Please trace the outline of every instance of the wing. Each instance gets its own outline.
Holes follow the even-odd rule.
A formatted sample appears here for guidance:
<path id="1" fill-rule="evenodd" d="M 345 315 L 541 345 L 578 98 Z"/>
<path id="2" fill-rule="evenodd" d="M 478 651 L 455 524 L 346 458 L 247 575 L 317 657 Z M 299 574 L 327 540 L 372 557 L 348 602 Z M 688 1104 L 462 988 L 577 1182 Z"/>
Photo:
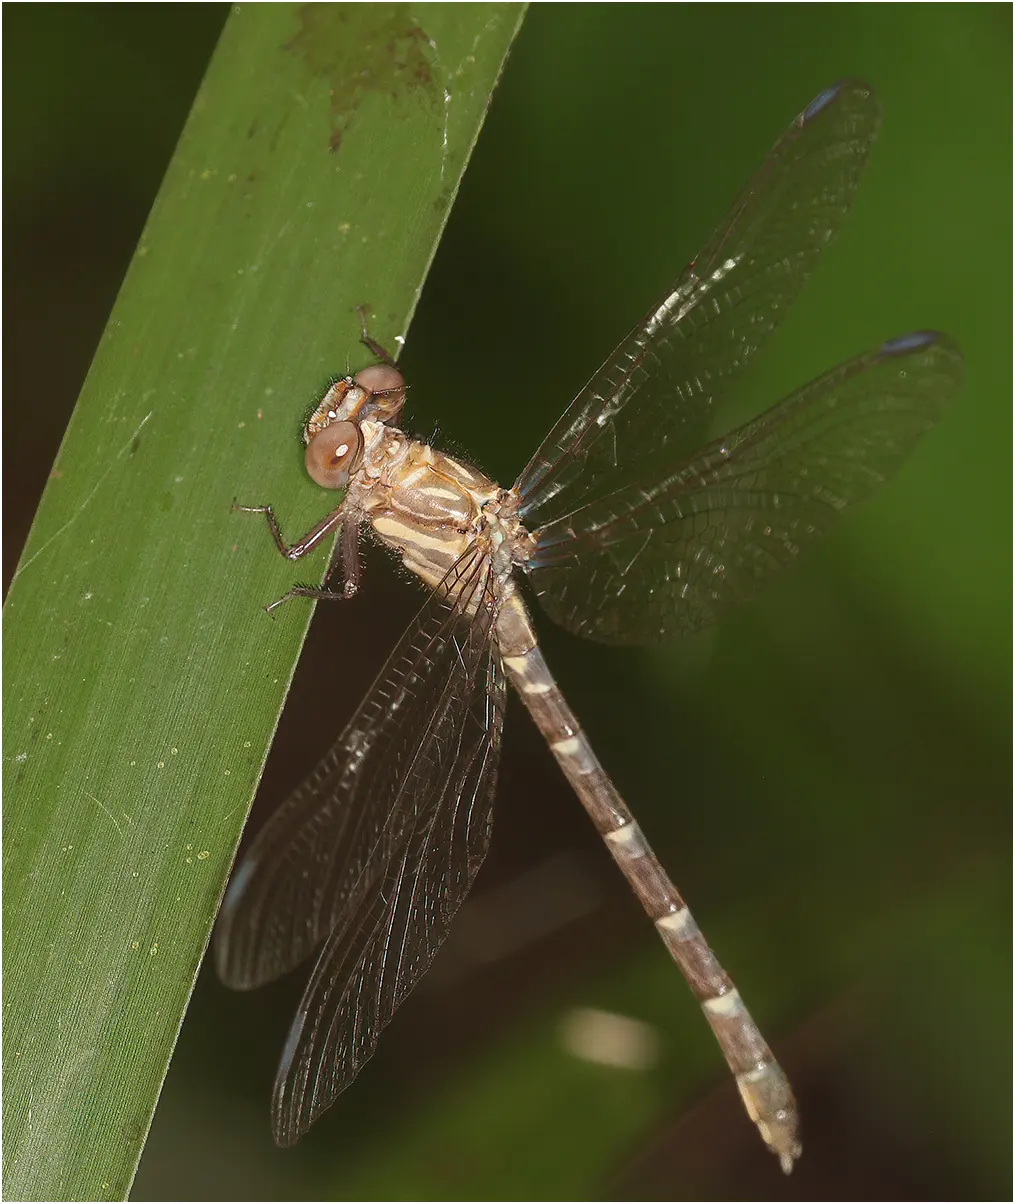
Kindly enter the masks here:
<path id="1" fill-rule="evenodd" d="M 293 1144 L 350 1083 L 375 1050 L 380 1032 L 432 961 L 487 852 L 492 821 L 492 802 L 505 696 L 500 660 L 491 637 L 495 607 L 488 561 L 482 561 L 480 616 L 457 615 L 444 625 L 442 636 L 429 647 L 420 670 L 423 687 L 397 722 L 411 737 L 412 751 L 397 778 L 388 774 L 387 820 L 350 889 L 349 900 L 316 965 L 290 1031 L 276 1081 L 273 1103 L 275 1141 L 284 1146 Z"/>
<path id="2" fill-rule="evenodd" d="M 922 435 L 935 424 L 960 387 L 962 356 L 948 336 L 922 331 L 896 339 L 823 375 L 731 434 L 716 441 L 648 487 L 622 486 L 576 513 L 536 531 L 536 550 L 528 566 L 534 588 L 550 617 L 577 634 L 611 643 L 644 643 L 706 627 L 729 605 L 750 598 L 806 544 L 830 528 L 845 508 L 866 498 L 899 468 Z"/>
<path id="3" fill-rule="evenodd" d="M 519 513 L 530 530 L 552 522 L 636 477 L 647 481 L 646 470 L 669 476 L 673 465 L 697 447 L 710 409 L 781 319 L 849 209 L 880 123 L 879 103 L 869 86 L 849 79 L 822 93 L 796 118 L 712 237 L 666 296 L 624 340 L 569 407 L 515 483 L 522 500 Z"/>
<path id="4" fill-rule="evenodd" d="M 329 935 L 332 951 L 353 920 L 381 898 L 383 875 L 402 860 L 423 819 L 441 810 L 449 843 L 441 852 L 447 872 L 440 905 L 449 918 L 466 892 L 487 848 L 504 691 L 491 638 L 495 611 L 489 560 L 475 547 L 453 565 L 440 589 L 432 594 L 402 638 L 354 717 L 317 769 L 262 830 L 237 869 L 225 897 L 215 941 L 216 966 L 223 981 L 239 989 L 252 988 L 288 972 Z M 444 930 L 410 952 L 422 964 L 399 973 L 400 999 L 423 971 Z M 438 906 L 429 896 L 416 901 L 420 908 Z M 318 983 L 324 962 L 314 972 Z"/>

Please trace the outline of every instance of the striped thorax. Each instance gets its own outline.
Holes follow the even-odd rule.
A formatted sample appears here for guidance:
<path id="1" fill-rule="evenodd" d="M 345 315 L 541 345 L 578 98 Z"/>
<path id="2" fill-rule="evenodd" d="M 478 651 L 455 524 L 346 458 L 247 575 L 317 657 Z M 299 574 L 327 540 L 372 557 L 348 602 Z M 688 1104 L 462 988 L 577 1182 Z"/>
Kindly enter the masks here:
<path id="1" fill-rule="evenodd" d="M 404 402 L 404 379 L 392 365 L 376 365 L 335 383 L 311 414 L 305 426 L 308 470 L 318 483 L 333 488 L 346 487 L 347 495 L 341 507 L 349 523 L 368 522 L 381 541 L 399 554 L 405 566 L 432 588 L 439 586 L 454 563 L 478 540 L 492 560 L 498 581 L 505 584 L 513 567 L 530 556 L 532 541 L 516 516 L 517 498 L 476 469 L 411 438 L 393 425 Z"/>
<path id="2" fill-rule="evenodd" d="M 505 492 L 479 472 L 420 442 L 410 440 L 400 431 L 369 422 L 362 425 L 366 447 L 362 469 L 350 484 L 350 500 L 361 509 L 381 541 L 398 552 L 405 566 L 433 588 L 437 586 L 455 562 L 477 538 L 483 537 L 486 525 L 485 508 Z"/>

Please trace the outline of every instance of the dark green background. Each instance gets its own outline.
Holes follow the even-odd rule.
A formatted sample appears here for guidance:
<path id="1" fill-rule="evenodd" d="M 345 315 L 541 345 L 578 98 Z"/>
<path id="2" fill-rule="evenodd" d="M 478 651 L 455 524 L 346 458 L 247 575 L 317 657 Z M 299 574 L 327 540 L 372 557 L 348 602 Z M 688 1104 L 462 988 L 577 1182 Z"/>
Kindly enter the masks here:
<path id="1" fill-rule="evenodd" d="M 750 380 L 755 410 L 839 359 L 914 327 L 940 327 L 960 339 L 969 368 L 963 397 L 892 487 L 763 599 L 703 638 L 645 653 L 599 649 L 545 628 L 547 654 L 597 746 L 793 1076 L 805 1114 L 805 1159 L 785 1183 L 747 1123 L 702 1020 L 522 713 L 511 707 L 493 852 L 442 960 L 397 1020 L 364 1076 L 294 1153 L 273 1150 L 267 1121 L 271 1079 L 302 977 L 252 996 L 233 996 L 202 975 L 133 1193 L 137 1199 L 264 1198 L 994 1198 L 1010 1196 L 1010 883 L 1011 9 L 1007 6 L 542 6 L 534 7 L 513 52 L 422 299 L 402 364 L 413 386 L 409 422 L 508 483 L 589 372 L 691 257 L 789 120 L 820 89 L 846 73 L 867 78 L 883 96 L 886 124 L 853 217 Z M 224 7 L 8 6 L 5 12 L 5 576 L 11 571 L 64 425 L 221 23 Z M 258 805 L 273 807 L 341 727 L 417 599 L 379 555 L 368 558 L 369 585 L 355 605 L 318 615 Z M 574 1007 L 598 1007 L 643 1020 L 657 1030 L 660 1060 L 649 1072 L 619 1071 L 574 1060 L 559 1042 L 560 1025 Z M 334 645 L 375 649 L 356 680 L 325 682 Z M 338 346 L 322 377 L 360 352 Z"/>

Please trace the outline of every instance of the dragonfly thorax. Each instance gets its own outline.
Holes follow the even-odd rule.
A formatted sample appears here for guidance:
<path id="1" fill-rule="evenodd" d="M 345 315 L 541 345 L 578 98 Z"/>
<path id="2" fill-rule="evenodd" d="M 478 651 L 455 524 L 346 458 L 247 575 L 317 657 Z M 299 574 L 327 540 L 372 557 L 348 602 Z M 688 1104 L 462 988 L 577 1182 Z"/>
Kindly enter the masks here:
<path id="1" fill-rule="evenodd" d="M 350 498 L 384 544 L 399 552 L 406 567 L 435 588 L 456 560 L 477 540 L 485 542 L 496 561 L 511 556 L 511 548 L 500 548 L 524 534 L 510 504 L 504 503 L 511 495 L 478 470 L 409 437 L 399 430 L 371 422 L 361 423 L 365 447 L 361 464 L 350 482 Z"/>

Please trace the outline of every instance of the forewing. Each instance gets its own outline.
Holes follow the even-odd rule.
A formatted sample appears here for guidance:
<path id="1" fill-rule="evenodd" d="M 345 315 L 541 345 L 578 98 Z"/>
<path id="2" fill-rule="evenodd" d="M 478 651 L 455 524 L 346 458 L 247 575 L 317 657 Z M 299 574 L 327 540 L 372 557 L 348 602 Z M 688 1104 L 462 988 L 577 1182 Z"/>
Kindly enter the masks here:
<path id="1" fill-rule="evenodd" d="M 709 241 L 666 296 L 624 340 L 569 407 L 515 483 L 521 497 L 520 514 L 530 530 L 549 523 L 644 475 L 647 459 L 667 470 L 698 445 L 709 410 L 781 319 L 849 209 L 879 125 L 879 103 L 869 86 L 849 79 L 822 93 L 796 118 Z"/>
<path id="2" fill-rule="evenodd" d="M 253 988 L 290 971 L 360 906 L 386 860 L 399 858 L 403 840 L 416 821 L 416 809 L 426 804 L 441 786 L 466 725 L 476 721 L 472 709 L 479 699 L 470 695 L 488 662 L 493 603 L 488 559 L 475 547 L 456 563 L 407 629 L 358 710 L 326 757 L 261 831 L 234 874 L 223 903 L 215 939 L 216 966 L 222 981 L 237 989 Z M 491 757 L 494 763 L 500 715 L 493 709 L 484 739 L 491 741 Z M 492 790 L 493 764 L 485 786 Z"/>
<path id="3" fill-rule="evenodd" d="M 385 777 L 388 818 L 350 885 L 348 901 L 319 958 L 289 1034 L 275 1087 L 272 1119 L 277 1143 L 291 1146 L 350 1083 L 375 1050 L 379 1034 L 432 961 L 486 854 L 490 837 L 493 795 L 506 690 L 492 630 L 495 605 L 489 573 L 478 585 L 482 599 L 479 616 L 458 613 L 429 647 L 416 696 L 398 720 L 411 734 L 412 750 L 398 774 Z"/>
<path id="4" fill-rule="evenodd" d="M 726 437 L 716 440 L 665 478 L 640 486 L 624 486 L 573 515 L 536 531 L 536 549 L 528 567 L 540 603 L 555 620 L 577 634 L 611 643 L 643 643 L 708 627 L 729 605 L 752 597 L 776 571 L 794 559 L 800 549 L 833 525 L 845 508 L 866 498 L 899 468 L 921 436 L 935 424 L 960 387 L 962 356 L 948 336 L 923 331 L 892 341 L 823 375 Z"/>

